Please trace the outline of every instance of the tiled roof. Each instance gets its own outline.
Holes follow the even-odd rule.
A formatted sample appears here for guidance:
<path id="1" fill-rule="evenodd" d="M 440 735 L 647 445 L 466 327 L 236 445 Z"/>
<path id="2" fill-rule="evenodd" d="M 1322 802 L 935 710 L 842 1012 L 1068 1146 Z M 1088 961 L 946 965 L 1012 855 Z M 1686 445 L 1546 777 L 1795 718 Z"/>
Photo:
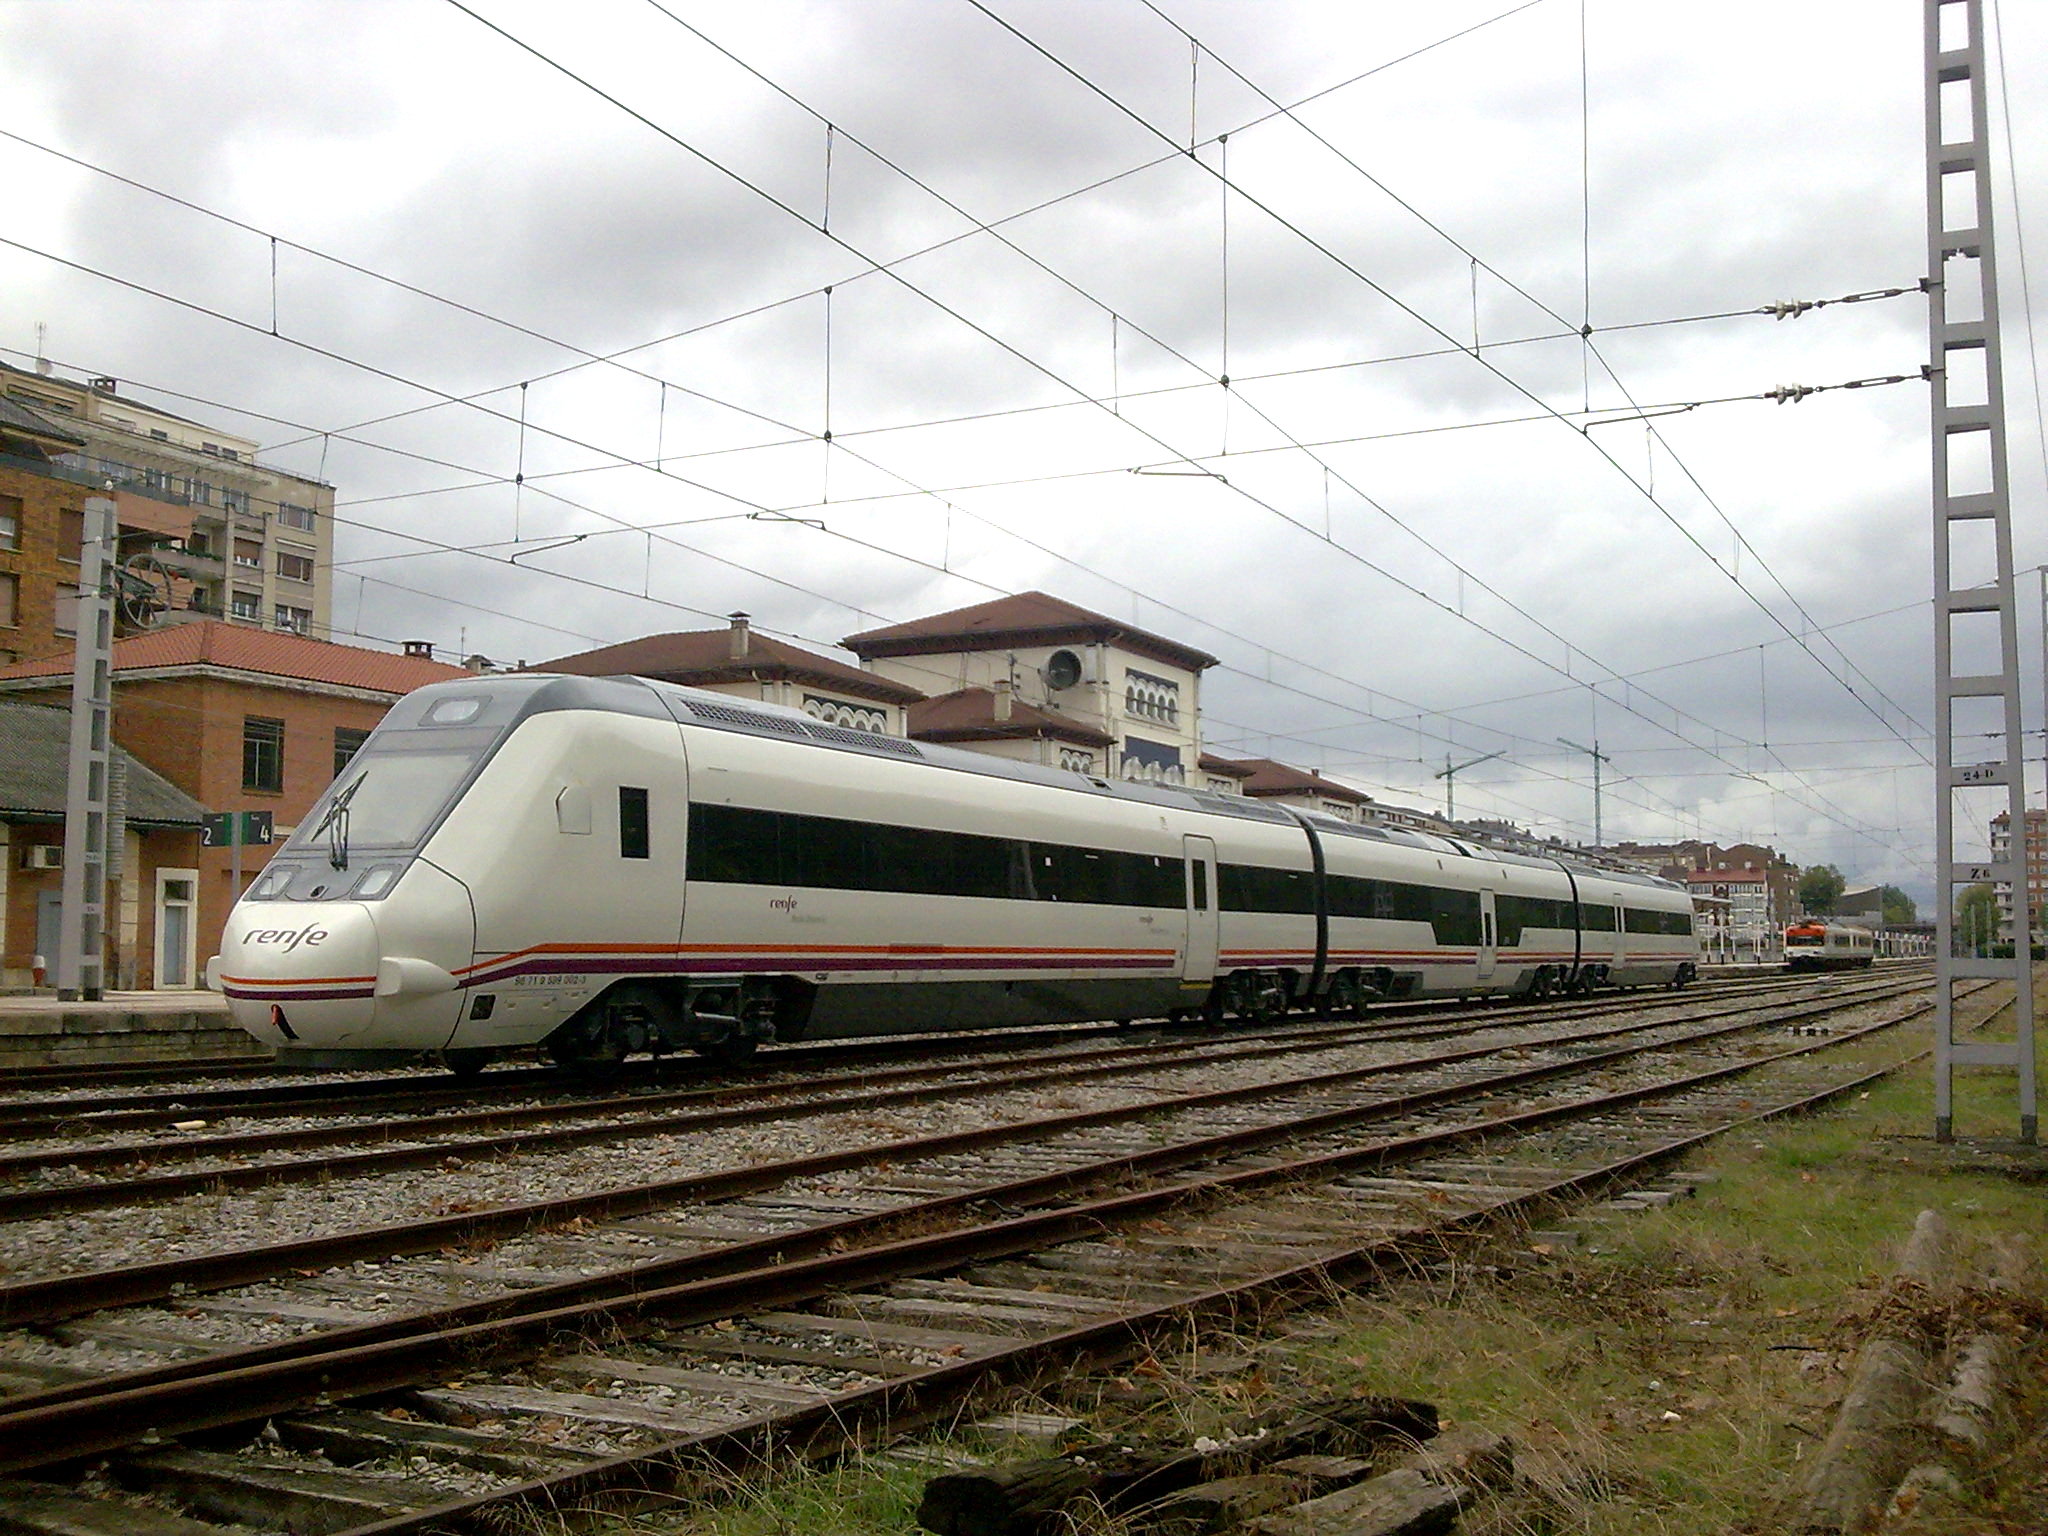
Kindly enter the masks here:
<path id="1" fill-rule="evenodd" d="M 848 637 L 840 643 L 864 658 L 1031 646 L 1107 642 L 1196 672 L 1217 664 L 1217 657 L 1038 591 L 1031 591 Z"/>
<path id="2" fill-rule="evenodd" d="M 0 700 L 0 815 L 63 817 L 68 788 L 70 709 Z M 197 826 L 205 808 L 118 747 L 115 755 L 127 763 L 126 816 L 131 823 Z"/>
<path id="3" fill-rule="evenodd" d="M 1336 801 L 1358 805 L 1371 804 L 1374 798 L 1367 793 L 1270 759 L 1234 760 L 1237 767 L 1251 770 L 1242 787 L 1242 793 L 1248 796 L 1275 796 L 1301 793 L 1318 795 Z M 1215 771 L 1228 771 L 1220 765 Z"/>
<path id="4" fill-rule="evenodd" d="M 26 406 L 4 394 L 0 394 L 0 431 L 75 446 L 83 445 L 85 439 L 53 422 Z"/>
<path id="5" fill-rule="evenodd" d="M 995 719 L 995 695 L 989 689 L 969 688 L 912 704 L 908 714 L 908 734 L 914 739 L 942 742 L 1050 738 L 1099 748 L 1114 745 L 1114 738 L 1073 720 L 1034 707 L 1012 698 L 1008 720 Z"/>
<path id="6" fill-rule="evenodd" d="M 1241 780 L 1248 779 L 1256 772 L 1256 767 L 1250 762 L 1222 758 L 1206 752 L 1199 755 L 1198 766 L 1202 772 Z"/>
<path id="7" fill-rule="evenodd" d="M 925 697 L 921 691 L 749 629 L 745 631 L 746 653 L 740 658 L 731 656 L 732 629 L 658 634 L 533 664 L 528 670 L 598 676 L 635 675 L 694 686 L 764 678 L 806 681 L 847 694 L 888 703 L 909 704 Z"/>
<path id="8" fill-rule="evenodd" d="M 158 629 L 115 641 L 111 652 L 115 673 L 192 667 L 210 667 L 277 678 L 328 684 L 399 696 L 425 685 L 469 675 L 462 667 L 421 658 L 210 620 Z M 72 655 L 67 651 L 41 659 L 0 667 L 0 688 L 71 675 Z"/>

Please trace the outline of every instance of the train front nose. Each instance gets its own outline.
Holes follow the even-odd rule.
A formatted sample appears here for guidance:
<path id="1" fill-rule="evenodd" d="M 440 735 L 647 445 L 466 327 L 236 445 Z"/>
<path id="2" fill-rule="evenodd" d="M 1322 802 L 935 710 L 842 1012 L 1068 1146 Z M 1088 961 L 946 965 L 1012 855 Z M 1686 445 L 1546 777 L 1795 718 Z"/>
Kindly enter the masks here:
<path id="1" fill-rule="evenodd" d="M 273 1048 L 348 1048 L 374 1030 L 379 963 L 377 927 L 370 911 L 362 903 L 239 903 L 223 931 L 221 951 L 209 967 L 209 981 L 223 992 L 238 1025 Z"/>

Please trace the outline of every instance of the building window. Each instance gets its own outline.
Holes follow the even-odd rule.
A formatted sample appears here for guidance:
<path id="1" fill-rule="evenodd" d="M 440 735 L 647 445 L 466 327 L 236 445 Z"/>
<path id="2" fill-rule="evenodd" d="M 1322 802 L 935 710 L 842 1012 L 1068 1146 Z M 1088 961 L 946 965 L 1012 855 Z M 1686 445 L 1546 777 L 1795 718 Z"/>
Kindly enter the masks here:
<path id="1" fill-rule="evenodd" d="M 308 556 L 280 551 L 277 556 L 277 573 L 281 578 L 310 583 L 314 578 L 315 560 Z"/>
<path id="2" fill-rule="evenodd" d="M 343 727 L 336 727 L 334 731 L 334 772 L 338 777 L 371 734 L 368 730 Z"/>
<path id="3" fill-rule="evenodd" d="M 0 495 L 0 550 L 14 551 L 19 549 L 20 528 L 24 504 L 19 496 Z"/>
<path id="4" fill-rule="evenodd" d="M 149 431 L 149 436 L 154 440 L 165 441 L 169 441 L 169 435 L 167 431 L 162 429 L 152 428 Z"/>
<path id="5" fill-rule="evenodd" d="M 74 565 L 81 563 L 84 532 L 84 514 L 82 509 L 60 509 L 58 536 L 58 557 L 60 561 Z"/>
<path id="6" fill-rule="evenodd" d="M 248 513 L 251 509 L 251 498 L 247 491 L 223 487 L 221 494 L 221 504 L 223 509 L 231 513 Z"/>
<path id="7" fill-rule="evenodd" d="M 1179 686 L 1176 682 L 1132 669 L 1126 669 L 1126 713 L 1167 724 L 1177 724 L 1179 711 Z"/>
<path id="8" fill-rule="evenodd" d="M 1122 777 L 1127 780 L 1178 785 L 1186 782 L 1180 749 L 1128 736 L 1123 743 Z"/>
<path id="9" fill-rule="evenodd" d="M 283 789 L 284 743 L 284 722 L 278 719 L 250 716 L 244 719 L 242 787 L 247 790 L 277 793 Z"/>
<path id="10" fill-rule="evenodd" d="M 261 594 L 246 592 L 238 589 L 233 591 L 231 601 L 231 617 L 238 620 L 261 622 Z"/>
<path id="11" fill-rule="evenodd" d="M 858 705 L 817 695 L 805 694 L 801 708 L 806 714 L 823 722 L 849 729 L 881 734 L 888 734 L 888 716 L 884 709 Z"/>
<path id="12" fill-rule="evenodd" d="M 19 577 L 13 574 L 0 574 L 0 626 L 13 627 L 18 624 L 18 603 Z"/>
<path id="13" fill-rule="evenodd" d="M 186 493 L 190 504 L 201 506 L 212 506 L 214 487 L 208 482 L 193 477 L 186 482 Z"/>
<path id="14" fill-rule="evenodd" d="M 303 635 L 310 633 L 313 617 L 310 609 L 279 603 L 274 608 L 274 627 L 280 631 Z"/>
<path id="15" fill-rule="evenodd" d="M 233 560 L 235 565 L 247 569 L 262 570 L 262 543 L 257 540 L 237 538 L 233 540 Z"/>
<path id="16" fill-rule="evenodd" d="M 311 531 L 316 525 L 316 513 L 313 508 L 289 503 L 279 503 L 277 509 L 277 521 L 282 527 Z"/>
<path id="17" fill-rule="evenodd" d="M 76 634 L 79 599 L 79 587 L 75 584 L 59 584 L 55 590 L 55 600 L 53 626 L 55 633 L 68 636 Z"/>

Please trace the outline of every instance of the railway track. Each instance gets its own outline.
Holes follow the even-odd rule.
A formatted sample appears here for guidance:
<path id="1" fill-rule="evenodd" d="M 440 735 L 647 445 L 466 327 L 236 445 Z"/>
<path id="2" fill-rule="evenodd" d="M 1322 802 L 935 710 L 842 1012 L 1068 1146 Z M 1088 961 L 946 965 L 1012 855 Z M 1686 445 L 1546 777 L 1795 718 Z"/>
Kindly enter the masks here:
<path id="1" fill-rule="evenodd" d="M 1102 1047 L 1064 1040 L 1057 1046 L 862 1073 L 851 1090 L 843 1075 L 530 1101 L 497 1108 L 439 1108 L 430 1114 L 332 1114 L 287 1126 L 247 1130 L 239 1117 L 222 1130 L 206 1119 L 164 1120 L 190 1110 L 122 1110 L 85 1120 L 61 1117 L 0 1155 L 0 1222 L 176 1199 L 184 1196 L 432 1166 L 453 1156 L 467 1162 L 591 1144 L 621 1145 L 640 1137 L 667 1137 L 850 1109 L 928 1102 L 958 1095 L 1114 1078 L 1134 1070 L 1278 1058 L 1301 1053 L 1486 1032 L 1510 1040 L 1515 1027 L 1554 1032 L 1560 1018 L 1631 1016 L 1643 1009 L 1641 1000 L 1616 998 L 1564 1013 L 1548 1008 L 1494 1010 L 1425 1025 L 1326 1024 L 1222 1038 L 1189 1035 Z M 1724 1006 L 1749 993 L 1723 994 L 1671 1012 L 1673 1017 Z M 118 1134 L 135 1128 L 158 1133 L 140 1140 Z M 310 1157 L 285 1156 L 324 1148 L 344 1149 Z"/>
<path id="2" fill-rule="evenodd" d="M 732 1171 L 739 1184 L 645 1205 L 659 1216 L 582 1213 L 579 1232 L 494 1248 L 495 1292 L 428 1307 L 390 1267 L 325 1275 L 313 1294 L 365 1301 L 367 1285 L 404 1315 L 353 1319 L 250 1348 L 157 1324 L 155 1364 L 80 1380 L 88 1355 L 152 1330 L 81 1313 L 80 1277 L 47 1286 L 42 1325 L 57 1351 L 41 1386 L 0 1403 L 0 1463 L 17 1474 L 85 1453 L 113 1453 L 112 1475 L 224 1520 L 252 1486 L 297 1488 L 298 1529 L 484 1529 L 504 1501 L 546 1502 L 749 1460 L 771 1440 L 800 1447 L 950 1409 L 964 1391 L 1115 1353 L 1167 1317 L 1284 1298 L 1330 1274 L 1360 1272 L 1442 1229 L 1616 1179 L 1766 1105 L 1796 1105 L 1862 1078 L 1828 1063 L 1844 1034 L 1787 1045 L 1783 1008 L 1774 1016 L 1597 1030 L 1496 1054 L 1498 1042 L 1362 1071 L 1327 1073 L 1042 1122 L 844 1152 L 775 1169 Z M 1878 989 L 1842 989 L 1808 1006 L 1807 1028 L 1852 1008 L 1888 1010 L 1853 1037 L 1892 1028 L 1912 1007 Z M 210 1304 L 312 1310 L 278 1292 L 217 1293 Z M 65 1500 L 77 1490 L 19 1484 L 0 1499 Z M 133 1448 L 142 1431 L 199 1438 L 177 1447 Z M 375 1395 L 375 1406 L 312 1411 L 321 1401 Z M 572 1253 L 599 1272 L 563 1276 Z M 250 1423 L 272 1423 L 249 1449 Z"/>
<path id="3" fill-rule="evenodd" d="M 287 1074 L 270 1064 L 194 1063 L 181 1066 L 110 1064 L 100 1071 L 77 1067 L 0 1070 L 0 1141 L 22 1141 L 50 1135 L 155 1128 L 198 1118 L 254 1120 L 325 1114 L 395 1114 L 598 1093 L 623 1097 L 681 1086 L 743 1083 L 784 1073 L 823 1073 L 874 1068 L 901 1061 L 970 1060 L 1053 1050 L 1134 1033 L 1128 1025 L 1101 1024 L 794 1044 L 764 1049 L 754 1066 L 737 1073 L 691 1056 L 632 1061 L 599 1082 L 550 1066 L 507 1063 L 462 1080 L 432 1066 L 390 1073 Z M 1400 1028 L 1431 1019 L 1523 1011 L 1526 1006 L 1504 999 L 1476 1006 L 1463 999 L 1372 1006 L 1363 1023 Z M 1801 985 L 1798 977 L 1776 975 L 1699 981 L 1688 990 L 1699 996 L 1752 996 Z M 1625 1006 L 1629 994 L 1605 994 L 1590 1003 L 1536 1005 L 1534 1016 L 1592 1006 Z M 1285 1036 L 1306 1027 L 1300 1014 L 1275 1024 L 1234 1033 Z M 1161 1028 L 1138 1031 L 1167 1037 L 1194 1031 Z"/>

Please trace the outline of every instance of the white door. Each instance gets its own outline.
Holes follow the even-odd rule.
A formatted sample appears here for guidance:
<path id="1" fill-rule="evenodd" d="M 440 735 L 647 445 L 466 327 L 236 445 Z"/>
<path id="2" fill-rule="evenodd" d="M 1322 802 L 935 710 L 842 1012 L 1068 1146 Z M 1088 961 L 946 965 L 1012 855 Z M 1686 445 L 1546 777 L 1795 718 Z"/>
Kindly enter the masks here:
<path id="1" fill-rule="evenodd" d="M 157 871 L 155 926 L 155 987 L 161 990 L 189 989 L 195 986 L 195 957 L 197 924 L 196 901 L 198 886 L 197 870 L 164 868 Z"/>
<path id="2" fill-rule="evenodd" d="M 1497 939 L 1495 894 L 1488 889 L 1480 892 L 1481 914 L 1479 941 L 1476 957 L 1475 980 L 1482 983 L 1491 980 L 1495 973 L 1497 953 Z"/>
<path id="3" fill-rule="evenodd" d="M 1183 981 L 1207 983 L 1214 979 L 1220 941 L 1214 840 L 1204 836 L 1184 835 L 1184 845 L 1187 940 Z"/>

